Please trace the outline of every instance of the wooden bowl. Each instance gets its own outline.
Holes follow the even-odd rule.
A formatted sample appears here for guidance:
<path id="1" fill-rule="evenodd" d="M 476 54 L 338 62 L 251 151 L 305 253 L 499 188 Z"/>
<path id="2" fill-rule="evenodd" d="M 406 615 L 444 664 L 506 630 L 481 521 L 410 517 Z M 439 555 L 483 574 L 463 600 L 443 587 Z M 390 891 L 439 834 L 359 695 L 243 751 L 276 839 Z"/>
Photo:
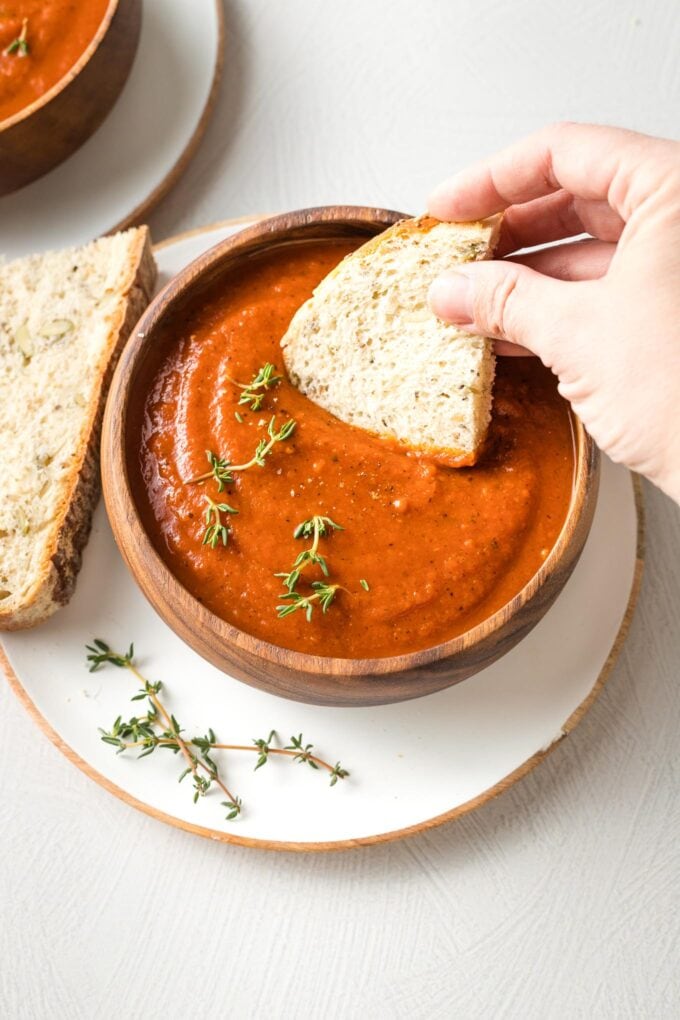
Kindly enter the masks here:
<path id="1" fill-rule="evenodd" d="M 137 426 L 147 385 L 173 338 L 173 323 L 235 264 L 272 246 L 316 239 L 356 237 L 358 243 L 396 221 L 401 214 L 373 208 L 333 206 L 299 211 L 263 221 L 218 244 L 177 275 L 147 309 L 123 353 L 113 381 L 106 408 L 102 442 L 102 470 L 105 501 L 115 538 L 129 569 L 147 598 L 171 628 L 204 658 L 231 675 L 268 692 L 307 703 L 341 706 L 364 706 L 408 700 L 443 689 L 483 669 L 513 647 L 540 620 L 564 586 L 579 557 L 589 531 L 596 503 L 600 455 L 579 421 L 574 422 L 576 464 L 572 498 L 567 518 L 556 543 L 537 573 L 514 599 L 485 621 L 457 638 L 415 653 L 372 659 L 344 659 L 299 653 L 259 640 L 217 617 L 185 590 L 157 553 L 142 524 L 130 484 L 130 474 L 137 457 Z"/>
<path id="2" fill-rule="evenodd" d="M 137 49 L 141 28 L 142 0 L 111 0 L 93 39 L 66 75 L 36 101 L 0 122 L 0 196 L 12 192 L 45 174 L 75 152 L 95 131 L 113 107 L 129 75 Z"/>

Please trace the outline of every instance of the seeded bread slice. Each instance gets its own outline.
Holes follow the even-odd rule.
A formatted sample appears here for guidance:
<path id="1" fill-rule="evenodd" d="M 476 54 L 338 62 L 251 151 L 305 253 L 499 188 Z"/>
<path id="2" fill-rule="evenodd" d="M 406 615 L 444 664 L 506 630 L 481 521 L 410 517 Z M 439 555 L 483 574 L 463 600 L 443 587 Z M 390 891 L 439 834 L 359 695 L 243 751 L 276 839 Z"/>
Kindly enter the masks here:
<path id="1" fill-rule="evenodd" d="M 157 274 L 146 227 L 99 239 L 79 249 L 32 256 L 0 266 L 0 629 L 18 629 L 36 625 L 70 600 L 99 492 L 99 439 L 104 403 L 112 371 L 124 343 L 151 296 Z"/>
<path id="2" fill-rule="evenodd" d="M 284 363 L 292 382 L 315 402 L 344 421 L 428 452 L 452 466 L 472 465 L 479 455 L 490 419 L 495 361 L 490 341 L 443 322 L 428 309 L 427 291 L 434 278 L 454 264 L 491 258 L 498 236 L 500 217 L 469 223 L 440 222 L 428 216 L 400 221 L 346 257 L 317 287 L 313 295 L 295 314 L 282 341 Z"/>

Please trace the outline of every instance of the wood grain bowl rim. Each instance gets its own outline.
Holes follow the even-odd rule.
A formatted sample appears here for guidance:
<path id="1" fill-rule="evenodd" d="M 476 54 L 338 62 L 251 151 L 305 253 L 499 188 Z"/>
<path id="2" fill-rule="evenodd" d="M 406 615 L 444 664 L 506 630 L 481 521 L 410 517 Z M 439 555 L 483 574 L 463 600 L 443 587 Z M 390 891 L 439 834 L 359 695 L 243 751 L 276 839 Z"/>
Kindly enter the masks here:
<path id="1" fill-rule="evenodd" d="M 636 563 L 625 612 L 607 658 L 590 691 L 561 727 L 559 737 L 548 747 L 535 753 L 520 766 L 480 795 L 448 811 L 410 826 L 375 835 L 331 841 L 301 842 L 258 839 L 194 824 L 159 810 L 139 800 L 101 774 L 68 745 L 41 713 L 24 688 L 9 662 L 0 641 L 0 662 L 10 687 L 20 703 L 43 733 L 62 754 L 91 780 L 129 806 L 162 823 L 215 842 L 264 851 L 308 853 L 336 852 L 386 844 L 427 832 L 459 818 L 493 800 L 531 772 L 571 733 L 596 701 L 611 673 L 628 634 L 640 591 L 644 566 L 645 542 L 645 522 L 644 499 L 640 478 L 631 472 L 637 522 L 636 537 Z M 247 217 L 224 220 L 207 227 L 188 231 L 167 239 L 155 246 L 157 250 L 204 233 L 265 217 Z"/>
<path id="2" fill-rule="evenodd" d="M 219 242 L 193 260 L 167 283 L 143 314 L 119 361 L 109 393 L 103 430 L 102 449 L 104 492 L 107 509 L 111 510 L 109 487 L 121 489 L 133 514 L 125 514 L 124 528 L 120 528 L 115 513 L 109 513 L 113 531 L 126 563 L 131 567 L 125 547 L 131 547 L 153 567 L 135 580 L 150 601 L 155 594 L 164 607 L 185 602 L 190 605 L 192 637 L 210 634 L 214 646 L 233 647 L 266 663 L 309 676 L 378 677 L 412 670 L 446 660 L 490 641 L 528 606 L 568 555 L 580 519 L 594 510 L 600 453 L 579 422 L 575 422 L 576 459 L 573 490 L 566 519 L 551 550 L 535 574 L 511 600 L 485 620 L 459 636 L 421 650 L 394 656 L 355 659 L 313 655 L 288 649 L 253 636 L 215 615 L 183 586 L 157 552 L 142 523 L 132 493 L 127 465 L 126 423 L 135 370 L 150 342 L 149 337 L 175 308 L 191 302 L 192 291 L 199 294 L 208 279 L 217 277 L 221 261 L 242 249 L 261 242 L 257 250 L 265 250 L 273 236 L 273 245 L 285 243 L 280 234 L 318 225 L 351 222 L 358 226 L 393 222 L 404 214 L 375 207 L 351 206 L 324 206 L 293 211 L 257 221 Z M 118 429 L 111 426 L 111 419 L 122 423 Z M 174 623 L 162 612 L 172 629 Z"/>
<path id="3" fill-rule="evenodd" d="M 40 109 L 47 105 L 70 85 L 88 64 L 108 32 L 114 17 L 123 0 L 109 0 L 108 6 L 95 34 L 88 45 L 68 71 L 48 90 L 27 106 L 22 108 L 10 116 L 0 121 L 0 133 L 27 119 Z"/>

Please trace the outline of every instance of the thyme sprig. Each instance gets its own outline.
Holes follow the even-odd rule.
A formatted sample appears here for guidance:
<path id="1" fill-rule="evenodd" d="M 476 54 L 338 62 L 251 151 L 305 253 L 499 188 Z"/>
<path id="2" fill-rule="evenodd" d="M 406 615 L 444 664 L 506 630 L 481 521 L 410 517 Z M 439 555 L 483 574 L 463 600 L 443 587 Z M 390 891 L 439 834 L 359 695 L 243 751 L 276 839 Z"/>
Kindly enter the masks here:
<path id="1" fill-rule="evenodd" d="M 334 600 L 338 590 L 347 590 L 338 584 L 330 584 L 320 581 L 315 581 L 310 585 L 314 590 L 313 594 L 304 595 L 294 590 L 290 590 L 278 597 L 284 604 L 277 606 L 277 614 L 279 618 L 284 618 L 299 610 L 304 611 L 307 622 L 311 622 L 314 607 L 317 602 L 323 614 L 326 614 Z"/>
<path id="2" fill-rule="evenodd" d="M 344 528 L 328 517 L 318 515 L 314 516 L 298 524 L 293 533 L 294 539 L 312 538 L 312 545 L 299 553 L 289 573 L 280 572 L 274 575 L 282 578 L 284 586 L 290 594 L 295 590 L 303 570 L 310 565 L 318 565 L 325 577 L 329 576 L 327 561 L 318 551 L 320 538 L 329 535 L 334 531 L 344 530 Z"/>
<path id="3" fill-rule="evenodd" d="M 168 712 L 159 699 L 159 694 L 163 687 L 160 681 L 152 683 L 141 675 L 134 663 L 134 647 L 132 643 L 127 653 L 123 654 L 113 651 L 102 639 L 94 639 L 93 645 L 86 646 L 90 672 L 94 672 L 104 663 L 127 669 L 138 679 L 142 686 L 132 700 L 136 701 L 148 699 L 149 705 L 146 715 L 140 719 L 134 716 L 126 722 L 118 715 L 110 731 L 100 730 L 103 742 L 116 747 L 118 754 L 130 747 L 142 747 L 140 757 L 147 757 L 160 746 L 182 754 L 187 764 L 178 781 L 190 774 L 193 780 L 194 802 L 207 794 L 214 782 L 228 798 L 222 804 L 229 809 L 228 819 L 234 819 L 241 811 L 241 800 L 234 796 L 218 774 L 217 766 L 205 749 L 198 758 L 181 735 L 182 730 L 174 715 Z"/>
<path id="4" fill-rule="evenodd" d="M 21 58 L 27 57 L 30 53 L 30 48 L 27 37 L 28 27 L 28 18 L 24 18 L 22 22 L 22 27 L 19 34 L 6 48 L 2 54 L 8 56 L 15 55 Z"/>
<path id="5" fill-rule="evenodd" d="M 290 737 L 291 743 L 283 747 L 272 746 L 278 735 L 273 729 L 266 738 L 253 738 L 252 744 L 238 745 L 219 742 L 213 729 L 209 728 L 205 735 L 186 738 L 183 730 L 175 716 L 166 709 L 158 696 L 163 689 L 162 681 L 151 682 L 140 673 L 134 662 L 134 647 L 131 643 L 126 653 L 116 652 L 102 639 L 94 639 L 93 644 L 86 647 L 90 673 L 96 671 L 103 665 L 107 664 L 126 669 L 134 675 L 142 686 L 130 700 L 148 702 L 146 715 L 132 717 L 126 721 L 118 715 L 110 730 L 100 729 L 101 740 L 116 749 L 117 754 L 139 748 L 138 758 L 146 757 L 158 749 L 167 749 L 184 757 L 186 764 L 178 779 L 181 783 L 187 776 L 192 775 L 195 803 L 216 785 L 228 799 L 220 803 L 227 809 L 226 820 L 233 820 L 242 813 L 242 800 L 231 792 L 219 772 L 218 765 L 211 753 L 217 750 L 257 753 L 255 771 L 267 764 L 271 755 L 287 757 L 328 773 L 331 787 L 350 774 L 339 762 L 332 765 L 313 753 L 313 744 L 305 744 L 302 734 Z"/>
<path id="6" fill-rule="evenodd" d="M 267 391 L 282 381 L 283 376 L 275 374 L 276 370 L 274 365 L 268 362 L 260 367 L 248 384 L 242 384 L 230 378 L 230 382 L 242 390 L 238 403 L 242 405 L 248 404 L 253 411 L 260 411 Z"/>
<path id="7" fill-rule="evenodd" d="M 231 465 L 226 459 L 222 459 L 210 451 L 206 451 L 206 457 L 210 465 L 210 471 L 189 480 L 188 484 L 199 484 L 206 481 L 212 477 L 217 483 L 218 487 L 218 492 L 222 492 L 229 485 L 233 483 L 234 479 L 231 473 Z"/>
<path id="8" fill-rule="evenodd" d="M 254 455 L 251 460 L 243 464 L 234 466 L 230 469 L 233 471 L 243 471 L 255 466 L 264 467 L 266 458 L 277 444 L 288 439 L 292 434 L 296 426 L 295 420 L 291 419 L 284 423 L 277 432 L 275 426 L 275 416 L 272 416 L 267 429 L 269 440 L 261 439 L 259 442 Z"/>
<path id="9" fill-rule="evenodd" d="M 335 531 L 345 530 L 342 526 L 333 521 L 329 516 L 315 515 L 297 525 L 293 533 L 295 539 L 312 539 L 312 545 L 299 553 L 290 571 L 277 573 L 274 575 L 281 578 L 286 592 L 278 597 L 282 604 L 277 606 L 277 614 L 279 618 L 284 618 L 298 611 L 304 611 L 307 622 L 311 622 L 314 608 L 317 604 L 325 615 L 342 586 L 338 584 L 329 584 L 324 581 L 315 581 L 311 583 L 312 593 L 302 594 L 296 589 L 303 572 L 308 566 L 318 565 L 326 579 L 329 575 L 327 560 L 318 550 L 321 537 L 328 537 Z"/>
<path id="10" fill-rule="evenodd" d="M 239 511 L 225 502 L 216 502 L 206 495 L 207 507 L 204 514 L 204 519 L 206 526 L 202 544 L 215 549 L 220 541 L 226 548 L 230 529 L 223 519 L 222 514 L 238 514 Z"/>
<path id="11" fill-rule="evenodd" d="M 234 482 L 234 473 L 247 470 L 255 466 L 264 467 L 266 457 L 270 455 L 272 451 L 277 444 L 286 440 L 291 436 L 296 426 L 295 420 L 291 419 L 284 423 L 277 432 L 275 416 L 272 416 L 267 429 L 268 440 L 264 438 L 259 441 L 254 454 L 250 460 L 244 463 L 235 465 L 224 458 L 220 458 L 211 451 L 206 451 L 206 456 L 210 465 L 210 470 L 188 480 L 185 484 L 200 484 L 213 478 L 217 483 L 219 492 L 223 492 L 226 487 Z"/>

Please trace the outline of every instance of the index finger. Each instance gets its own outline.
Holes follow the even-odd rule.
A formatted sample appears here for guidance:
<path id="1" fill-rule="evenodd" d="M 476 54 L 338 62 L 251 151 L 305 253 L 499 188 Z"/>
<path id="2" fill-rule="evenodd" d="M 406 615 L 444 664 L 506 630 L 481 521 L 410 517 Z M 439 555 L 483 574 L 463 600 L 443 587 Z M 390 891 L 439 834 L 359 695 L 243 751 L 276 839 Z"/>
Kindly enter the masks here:
<path id="1" fill-rule="evenodd" d="M 624 129 L 585 124 L 558 123 L 533 134 L 486 160 L 472 166 L 439 185 L 429 197 L 428 210 L 433 217 L 445 220 L 469 220 L 482 218 L 562 189 L 583 199 L 607 200 L 625 220 L 627 185 L 634 170 L 656 146 L 668 143 Z M 615 196 L 609 193 L 616 174 L 623 174 L 623 186 Z"/>

